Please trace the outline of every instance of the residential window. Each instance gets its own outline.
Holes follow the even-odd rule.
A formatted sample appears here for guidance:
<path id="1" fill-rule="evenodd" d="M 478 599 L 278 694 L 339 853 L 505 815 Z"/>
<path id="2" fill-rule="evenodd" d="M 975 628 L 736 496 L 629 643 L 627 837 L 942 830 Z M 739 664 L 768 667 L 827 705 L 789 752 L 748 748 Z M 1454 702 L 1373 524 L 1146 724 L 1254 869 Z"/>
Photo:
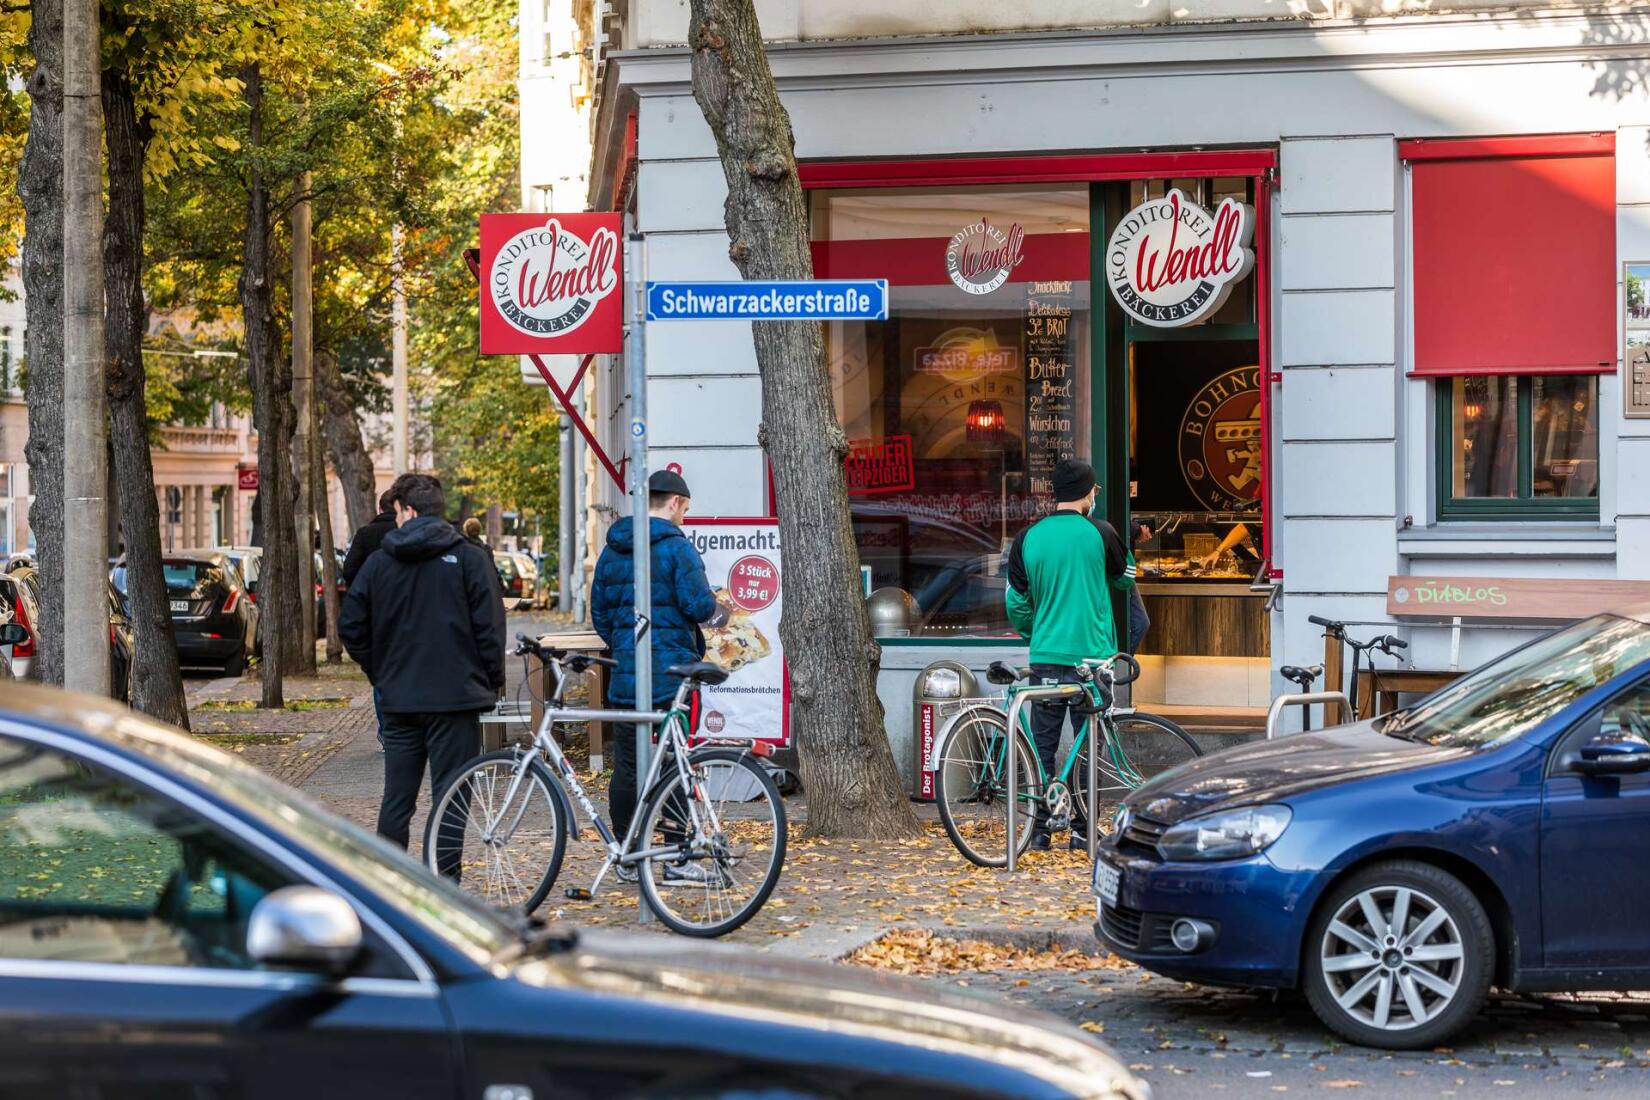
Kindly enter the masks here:
<path id="1" fill-rule="evenodd" d="M 1596 375 L 1478 376 L 1455 377 L 1439 384 L 1440 512 L 1441 519 L 1506 518 L 1589 518 L 1598 516 L 1598 381 Z"/>
<path id="2" fill-rule="evenodd" d="M 1437 413 L 1438 518 L 1596 519 L 1599 514 L 1599 376 L 1616 370 L 1615 164 L 1612 134 L 1406 142 L 1400 144 L 1410 180 L 1413 377 L 1432 379 Z"/>

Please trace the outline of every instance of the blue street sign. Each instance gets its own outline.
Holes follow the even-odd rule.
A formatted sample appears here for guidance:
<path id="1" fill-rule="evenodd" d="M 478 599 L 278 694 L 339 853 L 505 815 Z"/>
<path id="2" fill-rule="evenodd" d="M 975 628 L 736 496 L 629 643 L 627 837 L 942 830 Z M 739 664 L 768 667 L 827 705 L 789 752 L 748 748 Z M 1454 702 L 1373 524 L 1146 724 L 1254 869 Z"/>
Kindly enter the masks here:
<path id="1" fill-rule="evenodd" d="M 672 282 L 651 281 L 646 284 L 647 321 L 703 320 L 885 320 L 888 315 L 888 281 L 866 279 L 862 280 Z"/>

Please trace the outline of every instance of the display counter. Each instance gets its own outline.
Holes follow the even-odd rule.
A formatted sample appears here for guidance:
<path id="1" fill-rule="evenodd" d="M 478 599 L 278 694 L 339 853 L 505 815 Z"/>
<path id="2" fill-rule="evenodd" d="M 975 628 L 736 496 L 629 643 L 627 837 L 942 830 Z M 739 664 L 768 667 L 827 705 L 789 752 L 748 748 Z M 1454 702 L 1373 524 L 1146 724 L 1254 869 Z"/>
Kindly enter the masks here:
<path id="1" fill-rule="evenodd" d="M 1248 513 L 1139 512 L 1132 518 L 1152 531 L 1148 538 L 1143 533 L 1135 548 L 1139 574 L 1137 583 L 1152 625 L 1138 651 L 1143 655 L 1265 658 L 1270 652 L 1266 592 L 1251 590 L 1252 579 L 1259 568 L 1261 527 L 1258 517 Z"/>

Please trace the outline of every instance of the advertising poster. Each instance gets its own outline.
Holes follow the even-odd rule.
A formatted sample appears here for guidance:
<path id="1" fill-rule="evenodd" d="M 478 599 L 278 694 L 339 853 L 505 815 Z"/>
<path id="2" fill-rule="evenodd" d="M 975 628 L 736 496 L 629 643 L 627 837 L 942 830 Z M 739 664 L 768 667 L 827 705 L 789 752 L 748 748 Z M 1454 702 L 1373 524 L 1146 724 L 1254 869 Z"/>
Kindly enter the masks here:
<path id="1" fill-rule="evenodd" d="M 778 521 L 774 518 L 687 519 L 683 531 L 704 559 L 707 575 L 718 605 L 715 617 L 704 628 L 707 660 L 731 671 L 724 684 L 702 688 L 701 737 L 760 739 L 788 746 L 790 686 L 779 630 L 782 607 L 781 571 L 783 566 Z"/>

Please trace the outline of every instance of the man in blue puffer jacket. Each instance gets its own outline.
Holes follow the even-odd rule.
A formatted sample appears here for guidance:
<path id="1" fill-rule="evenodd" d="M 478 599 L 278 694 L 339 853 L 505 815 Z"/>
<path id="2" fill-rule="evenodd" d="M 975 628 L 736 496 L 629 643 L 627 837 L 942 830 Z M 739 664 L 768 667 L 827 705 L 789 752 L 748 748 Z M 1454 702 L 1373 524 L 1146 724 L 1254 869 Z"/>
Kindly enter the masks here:
<path id="1" fill-rule="evenodd" d="M 652 705 L 666 704 L 673 699 L 679 680 L 664 673 L 670 666 L 700 661 L 706 651 L 700 624 L 712 620 L 718 609 L 700 556 L 679 526 L 688 513 L 691 495 L 683 477 L 671 471 L 657 471 L 649 477 L 651 570 Z M 617 707 L 636 704 L 634 617 L 634 563 L 635 541 L 632 517 L 625 516 L 611 526 L 593 578 L 591 605 L 593 623 L 618 664 L 607 689 L 608 701 Z M 615 834 L 622 839 L 630 825 L 637 801 L 635 728 L 629 725 L 615 725 L 611 741 L 612 779 L 610 789 L 610 814 Z"/>

